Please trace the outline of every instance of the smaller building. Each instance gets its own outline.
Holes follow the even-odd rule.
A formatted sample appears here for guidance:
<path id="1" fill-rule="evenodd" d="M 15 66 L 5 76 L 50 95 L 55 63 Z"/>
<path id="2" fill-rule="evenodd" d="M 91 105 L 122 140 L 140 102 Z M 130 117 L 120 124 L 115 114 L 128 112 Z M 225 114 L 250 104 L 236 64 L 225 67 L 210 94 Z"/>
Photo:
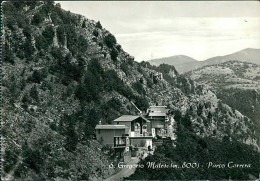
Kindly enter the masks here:
<path id="1" fill-rule="evenodd" d="M 115 148 L 125 148 L 131 145 L 135 147 L 146 147 L 150 146 L 152 148 L 152 138 L 151 132 L 150 121 L 145 118 L 142 116 L 123 115 L 113 121 L 114 125 L 97 125 L 95 129 L 96 129 L 96 137 L 99 142 L 103 145 L 110 145 Z"/>
<path id="2" fill-rule="evenodd" d="M 125 134 L 129 135 L 129 137 L 136 137 L 151 136 L 151 132 L 150 121 L 142 116 L 124 115 L 114 120 L 114 125 L 123 125 L 127 126 Z"/>
<path id="3" fill-rule="evenodd" d="M 144 147 L 148 148 L 149 145 L 151 149 L 152 147 L 152 138 L 150 121 L 144 117 L 142 116 L 124 115 L 118 118 L 113 121 L 115 125 L 123 125 L 127 126 L 126 132 L 125 132 L 129 137 L 130 145 L 136 147 L 141 148 L 139 147 Z"/>
<path id="4" fill-rule="evenodd" d="M 167 127 L 168 115 L 167 117 L 168 110 L 166 106 L 150 106 L 147 110 L 147 118 L 151 123 L 150 122 L 151 127 L 151 131 L 153 136 L 164 136 L 167 129 Z"/>
<path id="5" fill-rule="evenodd" d="M 103 145 L 110 145 L 114 147 L 124 147 L 126 146 L 126 142 L 125 131 L 128 127 L 124 125 L 98 125 L 95 127 L 96 131 L 96 137 L 99 142 Z"/>

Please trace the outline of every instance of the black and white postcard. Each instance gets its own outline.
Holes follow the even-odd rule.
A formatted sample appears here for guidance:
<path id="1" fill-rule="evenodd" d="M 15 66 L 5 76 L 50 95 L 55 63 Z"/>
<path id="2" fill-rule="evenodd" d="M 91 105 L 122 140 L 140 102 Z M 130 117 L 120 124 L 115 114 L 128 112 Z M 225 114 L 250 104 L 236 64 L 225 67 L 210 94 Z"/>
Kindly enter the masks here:
<path id="1" fill-rule="evenodd" d="M 8 1 L 2 2 L 1 20 L 2 49 L 1 64 L 1 157 L 2 169 L 1 180 L 6 181 L 19 180 L 82 181 L 170 180 L 259 180 L 260 174 L 260 7 L 259 1 L 52 1 L 31 1 Z"/>

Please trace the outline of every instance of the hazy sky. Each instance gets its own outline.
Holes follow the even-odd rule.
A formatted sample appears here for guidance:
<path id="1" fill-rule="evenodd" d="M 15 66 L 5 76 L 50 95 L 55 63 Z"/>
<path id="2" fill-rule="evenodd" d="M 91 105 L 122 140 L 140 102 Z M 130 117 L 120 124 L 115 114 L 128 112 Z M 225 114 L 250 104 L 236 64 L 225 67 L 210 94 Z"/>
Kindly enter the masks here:
<path id="1" fill-rule="evenodd" d="M 229 54 L 247 48 L 260 48 L 260 3 L 257 1 L 210 1 L 185 1 L 112 1 L 108 2 L 102 1 L 65 1 L 59 2 L 63 8 L 72 12 L 83 15 L 90 19 L 101 22 L 102 26 L 114 34 L 119 44 L 121 44 L 124 50 L 134 56 L 137 61 L 147 60 L 153 58 L 157 58 L 183 54 L 199 60 L 203 60 L 215 56 Z"/>

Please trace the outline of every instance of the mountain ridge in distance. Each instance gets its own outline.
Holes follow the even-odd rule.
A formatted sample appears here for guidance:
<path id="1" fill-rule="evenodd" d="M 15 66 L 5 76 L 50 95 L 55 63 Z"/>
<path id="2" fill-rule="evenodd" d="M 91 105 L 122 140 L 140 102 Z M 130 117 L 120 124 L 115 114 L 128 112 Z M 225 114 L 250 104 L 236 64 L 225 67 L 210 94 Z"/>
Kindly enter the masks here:
<path id="1" fill-rule="evenodd" d="M 179 73 L 183 73 L 208 65 L 210 65 L 222 63 L 232 60 L 245 61 L 251 63 L 260 64 L 260 49 L 251 48 L 247 48 L 227 55 L 222 56 L 218 56 L 207 59 L 203 61 L 192 61 L 184 63 L 173 63 L 169 65 L 174 65 L 177 70 Z M 156 64 L 150 60 L 149 62 L 154 65 Z M 155 59 L 159 62 L 161 60 L 163 60 L 163 58 L 161 59 Z M 167 64 L 166 62 L 162 62 L 162 63 L 166 63 Z"/>
<path id="2" fill-rule="evenodd" d="M 176 65 L 186 63 L 197 61 L 198 60 L 194 59 L 191 57 L 184 55 L 177 55 L 168 57 L 160 58 L 149 60 L 149 62 L 153 65 L 159 66 L 159 65 L 163 63 L 171 65 Z"/>
<path id="3" fill-rule="evenodd" d="M 234 53 L 222 56 L 218 56 L 207 59 L 205 61 L 212 63 L 220 63 L 225 62 L 231 60 L 245 61 L 251 63 L 260 64 L 260 57 L 259 59 L 260 53 L 260 49 L 250 48 L 246 48 Z"/>

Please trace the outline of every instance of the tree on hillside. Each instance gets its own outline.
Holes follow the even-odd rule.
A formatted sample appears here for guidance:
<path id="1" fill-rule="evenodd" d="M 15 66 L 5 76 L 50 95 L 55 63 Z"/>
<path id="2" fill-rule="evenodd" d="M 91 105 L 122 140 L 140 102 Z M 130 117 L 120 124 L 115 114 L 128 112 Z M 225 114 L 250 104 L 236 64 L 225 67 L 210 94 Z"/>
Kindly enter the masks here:
<path id="1" fill-rule="evenodd" d="M 93 32 L 93 35 L 97 37 L 98 37 L 99 33 L 97 29 L 96 28 Z"/>
<path id="2" fill-rule="evenodd" d="M 45 39 L 48 46 L 52 44 L 53 42 L 53 40 L 55 33 L 52 26 L 47 26 L 43 32 L 42 31 L 42 35 Z"/>
<path id="3" fill-rule="evenodd" d="M 10 47 L 9 47 L 7 43 L 5 43 L 3 49 L 3 53 L 2 51 L 3 55 L 2 53 L 3 57 L 3 61 L 6 62 L 11 63 L 13 65 L 15 63 L 14 60 L 14 56 L 13 52 Z"/>
<path id="4" fill-rule="evenodd" d="M 57 29 L 57 38 L 60 44 L 63 45 L 65 44 L 65 41 L 66 31 L 63 25 L 60 25 Z"/>
<path id="5" fill-rule="evenodd" d="M 70 152 L 74 152 L 76 149 L 78 141 L 78 136 L 76 130 L 76 122 L 77 122 L 75 114 L 70 115 L 64 114 L 60 121 L 58 129 L 61 134 L 65 136 L 65 142 L 64 146 L 66 150 Z"/>
<path id="6" fill-rule="evenodd" d="M 100 121 L 100 117 L 99 115 L 95 109 L 96 108 L 92 108 L 89 112 L 87 116 L 87 118 L 84 122 L 84 133 L 85 139 L 89 139 L 93 137 L 94 134 L 95 136 L 95 127 L 98 123 L 99 119 Z"/>
<path id="7" fill-rule="evenodd" d="M 44 18 L 42 14 L 38 13 L 34 15 L 32 19 L 32 23 L 31 21 L 32 25 L 36 25 L 36 26 L 43 22 L 44 20 Z"/>
<path id="8" fill-rule="evenodd" d="M 97 28 L 102 29 L 102 26 L 99 20 L 96 24 L 96 26 Z"/>
<path id="9" fill-rule="evenodd" d="M 142 95 L 146 95 L 146 92 L 142 85 L 138 80 L 137 82 L 135 82 L 132 86 L 138 93 Z"/>
<path id="10" fill-rule="evenodd" d="M 86 28 L 86 21 L 85 18 L 82 24 L 82 28 Z"/>
<path id="11" fill-rule="evenodd" d="M 118 50 L 116 48 L 112 48 L 111 55 L 111 59 L 115 61 L 117 61 L 117 58 L 119 54 Z"/>
<path id="12" fill-rule="evenodd" d="M 33 60 L 33 56 L 32 56 L 34 53 L 35 49 L 32 44 L 32 41 L 29 37 L 29 39 L 27 38 L 24 44 L 24 54 L 26 58 L 27 62 L 29 62 L 32 58 Z"/>
<path id="13" fill-rule="evenodd" d="M 108 47 L 111 48 L 117 43 L 116 38 L 110 33 L 106 36 L 105 36 L 104 40 Z"/>
<path id="14" fill-rule="evenodd" d="M 31 88 L 30 92 L 30 96 L 37 102 L 39 101 L 39 93 L 37 87 L 35 85 Z"/>

